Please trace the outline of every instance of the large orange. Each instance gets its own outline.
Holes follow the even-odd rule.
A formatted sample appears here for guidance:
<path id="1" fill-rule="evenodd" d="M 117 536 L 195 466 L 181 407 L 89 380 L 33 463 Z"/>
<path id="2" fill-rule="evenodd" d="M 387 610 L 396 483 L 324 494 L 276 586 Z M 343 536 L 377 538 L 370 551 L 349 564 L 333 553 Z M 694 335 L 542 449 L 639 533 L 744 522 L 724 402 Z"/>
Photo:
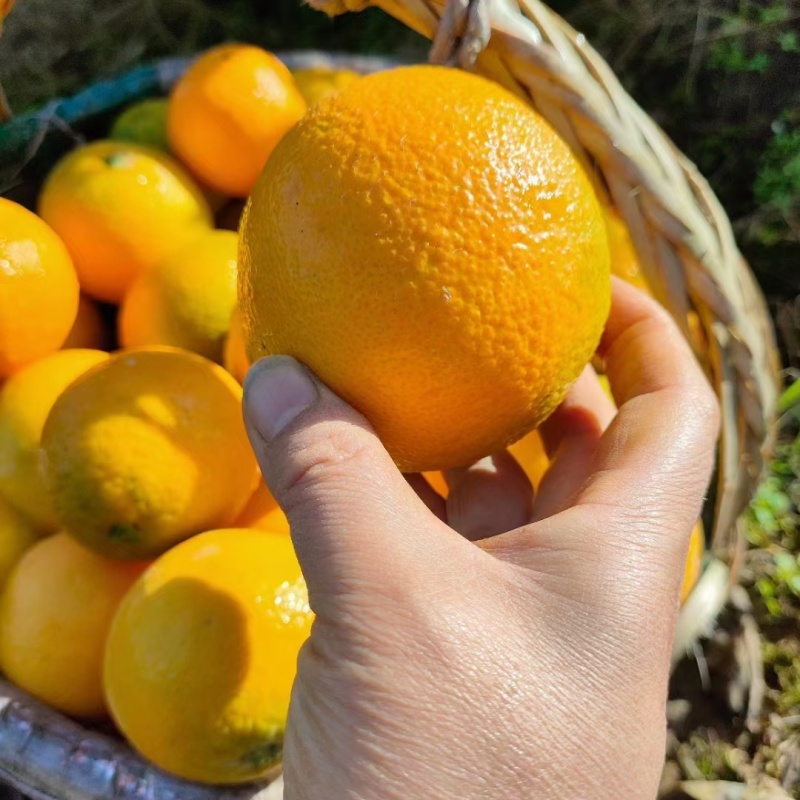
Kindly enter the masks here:
<path id="1" fill-rule="evenodd" d="M 78 305 L 78 280 L 69 254 L 64 244 L 52 229 L 37 216 L 14 202 L 0 198 L 0 380 L 26 364 L 60 347 L 68 336 L 76 316 Z"/>
<path id="2" fill-rule="evenodd" d="M 104 663 L 104 681 L 110 710 L 119 728 L 140 752 L 164 769 L 191 780 L 217 784 L 241 783 L 263 777 L 279 760 L 298 652 L 309 633 L 312 619 L 306 588 L 291 542 L 285 534 L 239 529 L 209 531 L 179 545 L 156 561 L 139 579 L 120 607 L 109 636 Z"/>
<path id="3" fill-rule="evenodd" d="M 236 300 L 236 272 L 238 237 L 232 231 L 210 230 L 202 233 L 183 244 L 152 269 L 139 276 L 130 289 L 123 303 L 119 319 L 119 336 L 122 347 L 134 347 L 150 345 L 168 345 L 185 348 L 217 362 L 222 362 L 224 344 Z"/>
<path id="4" fill-rule="evenodd" d="M 231 316 L 228 332 L 223 351 L 223 366 L 242 384 L 250 366 L 245 346 L 240 312 L 236 307 Z"/>
<path id="5" fill-rule="evenodd" d="M 208 204 L 196 184 L 175 161 L 159 151 L 124 142 L 97 141 L 74 150 L 58 163 L 46 181 L 39 199 L 39 212 L 63 239 L 73 258 L 83 291 L 97 299 L 118 304 L 137 276 L 162 260 L 170 251 L 199 229 L 211 227 L 212 217 Z"/>
<path id="6" fill-rule="evenodd" d="M 419 471 L 469 464 L 518 440 L 554 410 L 594 352 L 610 307 L 609 255 L 603 215 L 589 182 L 571 151 L 542 118 L 519 99 L 488 80 L 456 70 L 423 66 L 396 69 L 357 80 L 315 106 L 275 149 L 255 189 L 243 219 L 239 263 L 239 300 L 250 358 L 283 352 L 298 358 L 369 419 L 402 470 Z"/>
<path id="7" fill-rule="evenodd" d="M 274 56 L 258 47 L 238 44 L 227 44 L 213 49 L 200 57 L 178 82 L 171 95 L 168 113 L 168 134 L 172 150 L 184 161 L 203 183 L 225 194 L 243 197 L 248 195 L 272 150 L 280 139 L 305 112 L 306 104 L 286 67 Z"/>
<path id="8" fill-rule="evenodd" d="M 168 347 L 121 351 L 70 386 L 58 399 L 46 422 L 42 438 L 46 478 L 56 514 L 66 530 L 85 545 L 105 555 L 136 560 L 157 555 L 179 541 L 209 528 L 232 523 L 255 488 L 258 470 L 244 428 L 241 410 L 241 388 L 224 369 L 195 354 Z"/>
<path id="9" fill-rule="evenodd" d="M 50 705 L 69 714 L 84 717 L 101 717 L 105 715 L 102 674 L 103 658 L 107 635 L 118 605 L 143 569 L 143 565 L 113 561 L 86 550 L 65 534 L 61 533 L 41 541 L 28 550 L 10 576 L 0 603 L 0 645 L 3 672 L 18 685 Z"/>
<path id="10" fill-rule="evenodd" d="M 109 357 L 107 353 L 91 349 L 70 349 L 56 352 L 24 368 L 10 378 L 0 390 L 0 491 L 13 505 L 31 518 L 44 530 L 54 531 L 58 525 L 41 472 L 41 437 L 46 420 L 56 400 L 73 381 Z"/>

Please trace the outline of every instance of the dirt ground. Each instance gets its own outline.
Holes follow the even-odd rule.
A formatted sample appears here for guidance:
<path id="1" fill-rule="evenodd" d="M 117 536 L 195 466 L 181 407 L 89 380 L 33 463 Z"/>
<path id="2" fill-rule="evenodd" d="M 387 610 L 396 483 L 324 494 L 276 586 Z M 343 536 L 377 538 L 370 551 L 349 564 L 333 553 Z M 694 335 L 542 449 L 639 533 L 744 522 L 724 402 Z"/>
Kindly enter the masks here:
<path id="1" fill-rule="evenodd" d="M 687 796 L 699 800 L 776 800 L 800 797 L 800 581 L 798 515 L 800 492 L 800 438 L 798 432 L 800 405 L 785 403 L 781 437 L 768 478 L 759 490 L 745 519 L 751 546 L 744 559 L 741 581 L 714 630 L 683 659 L 673 675 L 669 713 L 669 738 L 662 796 L 671 800 Z"/>

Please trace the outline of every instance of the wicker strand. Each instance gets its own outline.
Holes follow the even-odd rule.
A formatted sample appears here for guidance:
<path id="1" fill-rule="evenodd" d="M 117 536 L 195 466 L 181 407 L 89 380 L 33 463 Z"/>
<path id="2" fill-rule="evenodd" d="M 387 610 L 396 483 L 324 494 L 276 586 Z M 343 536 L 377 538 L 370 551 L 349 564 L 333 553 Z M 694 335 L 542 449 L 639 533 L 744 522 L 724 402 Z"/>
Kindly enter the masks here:
<path id="1" fill-rule="evenodd" d="M 737 249 L 729 221 L 707 182 L 644 111 L 632 100 L 606 63 L 579 33 L 538 0 L 371 0 L 371 5 L 380 7 L 433 40 L 432 60 L 477 69 L 527 100 L 554 126 L 583 163 L 602 197 L 610 198 L 627 223 L 644 272 L 659 299 L 672 313 L 716 387 L 723 413 L 716 515 L 712 540 L 718 554 L 734 551 L 737 532 L 735 523 L 760 474 L 777 392 L 777 359 L 774 336 L 764 300 Z M 314 6 L 335 14 L 346 6 L 364 6 L 363 0 L 309 0 Z"/>
<path id="2" fill-rule="evenodd" d="M 432 63 L 453 66 L 457 65 L 464 69 L 473 69 L 478 57 L 485 49 L 488 44 L 491 34 L 488 4 L 483 0 L 449 0 L 434 37 L 429 59 Z"/>

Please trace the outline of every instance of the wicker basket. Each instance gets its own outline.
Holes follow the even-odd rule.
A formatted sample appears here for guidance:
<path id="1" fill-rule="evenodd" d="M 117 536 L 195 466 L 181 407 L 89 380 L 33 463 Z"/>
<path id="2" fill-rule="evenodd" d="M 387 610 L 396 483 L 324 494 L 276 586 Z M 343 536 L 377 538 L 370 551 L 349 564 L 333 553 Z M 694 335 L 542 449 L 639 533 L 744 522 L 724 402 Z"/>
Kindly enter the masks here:
<path id="1" fill-rule="evenodd" d="M 729 222 L 712 191 L 693 166 L 624 91 L 608 67 L 584 39 L 538 0 L 452 0 L 445 6 L 444 0 L 373 0 L 375 4 L 434 41 L 430 58 L 481 72 L 524 98 L 549 120 L 582 161 L 601 196 L 614 204 L 628 225 L 646 276 L 659 299 L 677 320 L 716 389 L 721 403 L 723 420 L 716 486 L 706 517 L 710 551 L 702 577 L 681 612 L 674 656 L 678 657 L 713 620 L 725 602 L 745 540 L 738 519 L 760 476 L 777 390 L 777 355 L 766 305 L 735 244 Z M 281 782 L 229 790 L 201 787 L 167 776 L 137 756 L 120 740 L 79 726 L 0 681 L 0 776 L 33 798 L 83 800 L 144 798 L 158 800 L 276 800 L 282 796 Z M 188 64 L 182 60 L 170 60 L 135 72 L 0 126 L 0 191 L 31 204 L 43 174 L 57 156 L 80 140 L 80 134 L 101 135 L 111 113 L 132 100 L 165 93 Z M 368 72 L 390 65 L 384 60 L 314 54 L 290 54 L 281 57 L 291 66 L 330 64 Z M 369 0 L 310 0 L 311 4 L 332 14 L 367 7 Z"/>

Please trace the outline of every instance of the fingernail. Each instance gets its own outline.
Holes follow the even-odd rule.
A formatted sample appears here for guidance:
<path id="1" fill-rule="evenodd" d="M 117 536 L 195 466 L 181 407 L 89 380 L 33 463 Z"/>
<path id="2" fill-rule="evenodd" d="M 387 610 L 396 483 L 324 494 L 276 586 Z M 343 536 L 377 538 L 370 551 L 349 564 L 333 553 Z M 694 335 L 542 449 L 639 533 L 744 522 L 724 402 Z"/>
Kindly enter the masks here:
<path id="1" fill-rule="evenodd" d="M 258 361 L 248 372 L 244 385 L 244 404 L 247 417 L 263 438 L 268 440 L 277 436 L 305 410 L 315 402 L 318 396 L 316 388 L 307 371 L 294 359 L 282 355 Z"/>

